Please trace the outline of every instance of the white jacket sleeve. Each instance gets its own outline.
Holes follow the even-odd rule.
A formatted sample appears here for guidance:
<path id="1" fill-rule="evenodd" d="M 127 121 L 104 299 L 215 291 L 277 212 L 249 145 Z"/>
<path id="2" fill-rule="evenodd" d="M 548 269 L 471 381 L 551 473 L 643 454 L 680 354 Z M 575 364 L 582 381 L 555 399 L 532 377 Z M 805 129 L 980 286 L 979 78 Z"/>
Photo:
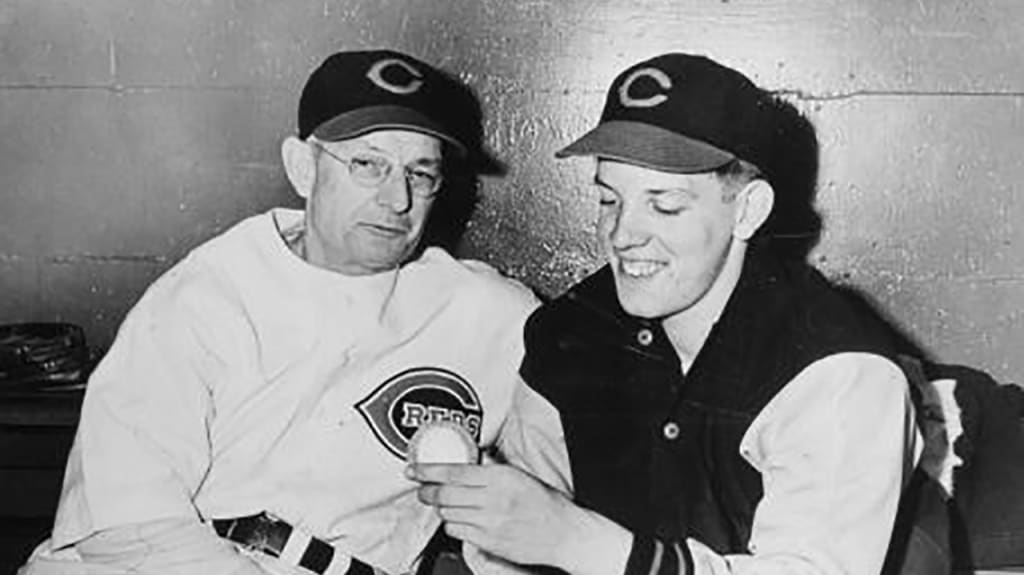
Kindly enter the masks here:
<path id="1" fill-rule="evenodd" d="M 697 575 L 827 575 L 879 573 L 887 550 L 905 475 L 912 466 L 917 437 L 905 376 L 895 364 L 879 356 L 861 353 L 842 353 L 819 360 L 800 373 L 756 418 L 741 443 L 741 453 L 762 475 L 764 495 L 756 509 L 748 554 L 719 556 L 695 539 L 687 541 Z"/>
<path id="2" fill-rule="evenodd" d="M 571 496 L 572 490 L 571 470 L 560 418 L 556 409 L 541 396 L 519 379 L 516 385 L 510 410 L 496 443 L 500 454 L 505 462 L 527 472 L 548 485 Z M 470 545 L 465 545 L 464 556 L 467 563 L 476 575 L 502 575 L 532 573 L 529 569 L 518 566 L 486 553 Z"/>
<path id="3" fill-rule="evenodd" d="M 513 397 L 512 408 L 500 435 L 498 446 L 501 453 L 509 464 L 527 471 L 545 483 L 567 494 L 572 494 L 571 468 L 560 417 L 555 407 L 520 379 Z"/>

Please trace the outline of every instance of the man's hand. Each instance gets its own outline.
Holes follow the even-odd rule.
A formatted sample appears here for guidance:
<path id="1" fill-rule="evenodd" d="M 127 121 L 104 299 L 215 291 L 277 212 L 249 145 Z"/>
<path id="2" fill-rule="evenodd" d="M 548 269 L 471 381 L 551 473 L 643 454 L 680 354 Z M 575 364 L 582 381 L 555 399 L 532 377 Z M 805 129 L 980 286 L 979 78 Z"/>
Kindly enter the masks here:
<path id="1" fill-rule="evenodd" d="M 565 495 L 516 468 L 506 465 L 421 464 L 409 467 L 408 477 L 422 483 L 417 495 L 421 501 L 438 509 L 448 534 L 510 561 L 525 564 L 540 564 L 557 567 L 570 572 L 590 572 L 580 561 L 602 556 L 605 568 L 609 567 L 607 561 L 621 560 L 620 569 L 611 564 L 611 573 L 621 573 L 631 544 L 631 536 L 620 527 L 593 513 L 577 506 Z"/>

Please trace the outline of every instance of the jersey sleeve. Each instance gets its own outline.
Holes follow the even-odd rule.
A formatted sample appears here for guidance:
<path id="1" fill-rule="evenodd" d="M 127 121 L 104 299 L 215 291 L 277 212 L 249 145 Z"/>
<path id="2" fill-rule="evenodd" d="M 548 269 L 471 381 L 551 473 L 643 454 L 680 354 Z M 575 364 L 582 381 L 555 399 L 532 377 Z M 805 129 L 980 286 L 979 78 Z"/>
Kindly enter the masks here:
<path id="1" fill-rule="evenodd" d="M 209 526 L 189 519 L 166 519 L 116 527 L 94 533 L 72 547 L 56 550 L 41 546 L 18 572 L 19 575 L 122 575 L 128 573 L 159 573 L 163 575 L 191 575 L 197 573 L 219 573 L 227 575 L 267 575 L 271 572 L 266 570 L 254 559 L 241 554 L 228 542 L 213 535 Z"/>
<path id="2" fill-rule="evenodd" d="M 185 519 L 165 519 L 128 526 L 116 527 L 96 533 L 77 545 L 77 551 L 85 563 L 123 569 L 141 573 L 159 573 L 163 575 L 189 575 L 195 573 L 224 573 L 234 575 L 268 575 L 269 571 L 260 567 L 257 562 L 238 553 L 231 543 L 216 536 L 209 526 Z"/>
<path id="3" fill-rule="evenodd" d="M 814 575 L 879 572 L 888 547 L 902 487 L 915 451 L 917 435 L 905 377 L 895 364 L 879 356 L 861 353 L 846 353 L 829 356 L 807 367 L 757 416 L 741 443 L 740 452 L 762 475 L 764 494 L 755 512 L 748 554 L 719 555 L 698 540 L 663 541 L 635 535 L 626 575 L 676 574 L 719 575 Z"/>
<path id="4" fill-rule="evenodd" d="M 192 501 L 209 468 L 211 459 L 209 435 L 214 408 L 211 396 L 213 385 L 231 365 L 238 318 L 229 303 L 221 300 L 216 282 L 198 273 L 194 266 L 179 264 L 150 288 L 123 323 L 113 345 L 89 380 L 74 444 L 69 459 L 53 537 L 55 547 L 72 544 L 96 532 L 115 527 L 171 518 L 199 518 Z"/>

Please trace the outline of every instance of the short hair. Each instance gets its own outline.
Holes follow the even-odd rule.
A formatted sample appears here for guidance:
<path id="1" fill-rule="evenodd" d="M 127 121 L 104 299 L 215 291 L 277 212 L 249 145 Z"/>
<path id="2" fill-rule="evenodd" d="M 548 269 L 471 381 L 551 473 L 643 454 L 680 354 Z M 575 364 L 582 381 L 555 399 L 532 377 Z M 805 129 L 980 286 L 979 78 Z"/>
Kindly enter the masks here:
<path id="1" fill-rule="evenodd" d="M 754 164 L 738 158 L 735 158 L 713 171 L 714 175 L 723 183 L 723 200 L 727 202 L 731 202 L 743 187 L 750 182 L 755 180 L 764 178 L 762 171 Z"/>

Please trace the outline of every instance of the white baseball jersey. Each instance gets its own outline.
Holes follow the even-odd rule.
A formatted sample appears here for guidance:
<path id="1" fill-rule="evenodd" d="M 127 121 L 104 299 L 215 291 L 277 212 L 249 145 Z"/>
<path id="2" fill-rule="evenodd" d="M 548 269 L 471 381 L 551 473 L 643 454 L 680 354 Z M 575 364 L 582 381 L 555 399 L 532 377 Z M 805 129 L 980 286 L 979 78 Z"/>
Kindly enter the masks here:
<path id="1" fill-rule="evenodd" d="M 436 419 L 459 422 L 484 447 L 498 441 L 514 396 L 523 393 L 517 372 L 522 355 L 522 324 L 537 302 L 528 290 L 481 263 L 458 261 L 435 247 L 398 270 L 366 277 L 343 276 L 308 264 L 289 251 L 278 231 L 298 223 L 303 213 L 279 209 L 247 220 L 197 249 L 152 285 L 127 317 L 111 349 L 90 379 L 50 547 L 58 550 L 103 529 L 166 518 L 228 518 L 268 511 L 389 573 L 405 573 L 440 522 L 435 511 L 416 500 L 414 483 L 403 477 L 407 443 L 420 424 Z M 516 457 L 529 458 L 529 446 L 516 445 Z"/>

